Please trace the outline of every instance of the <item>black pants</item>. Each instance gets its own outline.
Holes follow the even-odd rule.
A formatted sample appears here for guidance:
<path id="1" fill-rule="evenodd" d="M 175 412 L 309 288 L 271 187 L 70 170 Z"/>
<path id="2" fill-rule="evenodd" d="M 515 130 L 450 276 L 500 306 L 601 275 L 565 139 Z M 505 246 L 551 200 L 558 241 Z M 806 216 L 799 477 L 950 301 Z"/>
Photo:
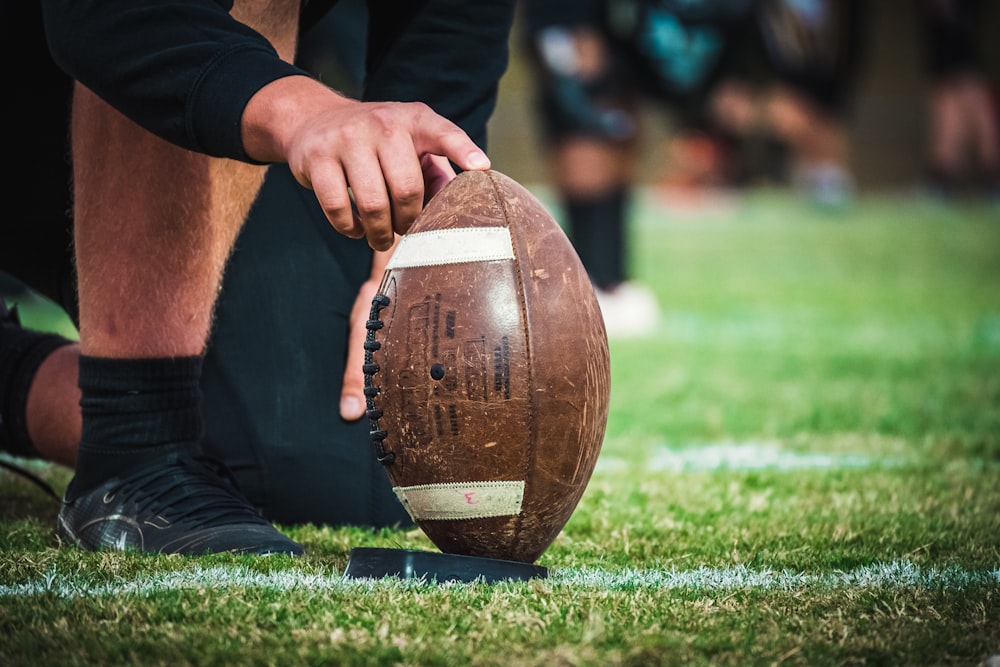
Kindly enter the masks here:
<path id="1" fill-rule="evenodd" d="M 364 240 L 351 240 L 335 232 L 323 216 L 312 192 L 298 185 L 285 166 L 272 166 L 260 195 L 242 231 L 225 276 L 202 378 L 207 450 L 227 463 L 236 475 L 242 489 L 272 520 L 288 523 L 354 524 L 379 526 L 409 521 L 369 443 L 367 419 L 349 424 L 338 416 L 350 312 L 358 289 L 369 273 L 372 258 Z"/>

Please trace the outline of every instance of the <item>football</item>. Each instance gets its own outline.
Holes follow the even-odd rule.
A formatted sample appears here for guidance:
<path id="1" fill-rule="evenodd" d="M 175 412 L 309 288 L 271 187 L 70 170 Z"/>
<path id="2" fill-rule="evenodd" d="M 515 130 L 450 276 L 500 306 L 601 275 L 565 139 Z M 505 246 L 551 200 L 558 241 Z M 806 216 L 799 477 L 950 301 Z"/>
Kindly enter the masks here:
<path id="1" fill-rule="evenodd" d="M 417 524 L 442 552 L 533 563 L 558 535 L 579 502 L 594 469 L 605 433 L 609 401 L 609 354 L 604 324 L 590 280 L 568 238 L 543 205 L 521 185 L 497 171 L 461 173 L 433 198 L 399 242 L 389 262 L 369 318 L 364 371 L 372 442 L 397 496 Z"/>

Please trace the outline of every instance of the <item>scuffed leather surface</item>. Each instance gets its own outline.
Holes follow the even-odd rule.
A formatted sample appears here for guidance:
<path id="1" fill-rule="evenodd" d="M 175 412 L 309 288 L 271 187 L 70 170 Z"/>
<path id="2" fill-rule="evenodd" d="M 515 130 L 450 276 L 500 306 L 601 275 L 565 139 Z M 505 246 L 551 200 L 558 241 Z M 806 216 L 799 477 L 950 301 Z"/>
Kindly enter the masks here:
<path id="1" fill-rule="evenodd" d="M 417 521 L 426 534 L 443 552 L 533 562 L 549 547 L 578 504 L 593 471 L 602 444 L 608 415 L 610 369 L 606 330 L 589 278 L 569 240 L 541 203 L 523 187 L 498 171 L 461 173 L 428 204 L 409 232 L 504 225 L 510 229 L 515 259 L 387 270 L 379 292 L 391 299 L 380 315 L 383 326 L 375 335 L 381 346 L 371 357 L 380 367 L 373 381 L 378 387 L 379 428 L 385 430 L 384 448 L 396 457 L 386 469 L 393 486 L 509 480 L 526 482 L 520 515 L 474 519 Z"/>

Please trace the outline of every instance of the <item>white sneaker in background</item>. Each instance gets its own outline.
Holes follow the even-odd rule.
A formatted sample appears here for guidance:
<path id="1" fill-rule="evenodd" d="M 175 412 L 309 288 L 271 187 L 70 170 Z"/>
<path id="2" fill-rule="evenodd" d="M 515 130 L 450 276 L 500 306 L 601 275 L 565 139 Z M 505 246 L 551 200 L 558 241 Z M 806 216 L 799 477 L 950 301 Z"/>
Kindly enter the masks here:
<path id="1" fill-rule="evenodd" d="M 853 177 L 849 171 L 836 164 L 827 162 L 811 165 L 800 166 L 793 170 L 791 181 L 794 188 L 801 193 L 812 203 L 831 209 L 843 209 L 848 207 L 854 200 L 856 196 L 856 186 Z"/>
<path id="2" fill-rule="evenodd" d="M 646 286 L 633 282 L 625 282 L 610 290 L 594 289 L 602 313 L 609 338 L 631 338 L 647 336 L 655 332 L 659 321 L 659 309 L 654 295 Z"/>

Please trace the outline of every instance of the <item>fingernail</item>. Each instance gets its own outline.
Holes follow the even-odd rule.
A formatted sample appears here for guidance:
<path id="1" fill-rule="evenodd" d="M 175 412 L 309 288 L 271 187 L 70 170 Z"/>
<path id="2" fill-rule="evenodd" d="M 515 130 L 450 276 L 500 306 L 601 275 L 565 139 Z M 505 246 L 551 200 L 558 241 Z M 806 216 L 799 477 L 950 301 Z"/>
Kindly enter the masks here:
<path id="1" fill-rule="evenodd" d="M 486 169 L 490 167 L 490 161 L 486 154 L 481 151 L 472 151 L 467 155 L 468 169 Z"/>
<path id="2" fill-rule="evenodd" d="M 360 399 L 354 396 L 347 396 L 341 399 L 340 407 L 341 415 L 346 418 L 356 418 L 360 417 L 364 410 L 364 404 Z"/>

